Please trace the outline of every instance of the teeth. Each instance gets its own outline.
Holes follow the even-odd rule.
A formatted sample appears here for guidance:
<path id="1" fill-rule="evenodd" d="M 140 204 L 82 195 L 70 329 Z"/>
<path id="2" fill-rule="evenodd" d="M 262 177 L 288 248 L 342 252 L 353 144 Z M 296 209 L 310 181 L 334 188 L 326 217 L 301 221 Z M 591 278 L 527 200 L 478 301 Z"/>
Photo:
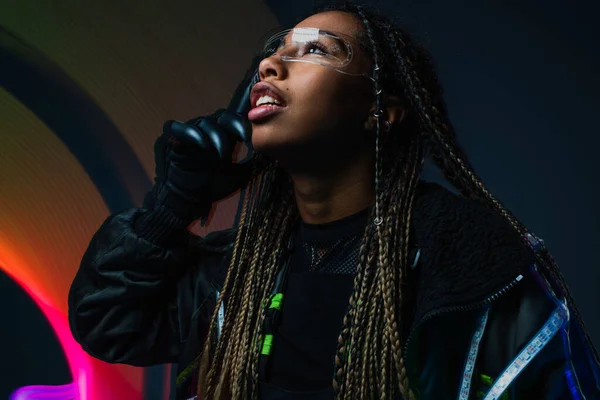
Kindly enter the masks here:
<path id="1" fill-rule="evenodd" d="M 280 105 L 280 102 L 277 100 L 269 96 L 262 96 L 257 100 L 256 105 L 257 107 L 261 105 L 267 104 L 271 104 Z"/>

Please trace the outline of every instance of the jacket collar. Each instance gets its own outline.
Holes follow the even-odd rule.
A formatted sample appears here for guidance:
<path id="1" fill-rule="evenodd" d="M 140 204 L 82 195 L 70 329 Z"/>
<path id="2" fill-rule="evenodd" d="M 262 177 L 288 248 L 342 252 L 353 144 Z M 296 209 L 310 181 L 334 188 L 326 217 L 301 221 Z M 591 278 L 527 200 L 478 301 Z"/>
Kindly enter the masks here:
<path id="1" fill-rule="evenodd" d="M 534 253 L 525 244 L 521 237 L 504 218 L 481 202 L 456 195 L 437 184 L 422 182 L 418 188 L 412 217 L 412 221 L 415 244 L 421 250 L 414 283 L 416 293 L 414 306 L 413 323 L 420 321 L 426 315 L 437 310 L 452 307 L 471 306 L 485 301 L 508 285 L 529 266 L 533 264 L 535 259 Z"/>

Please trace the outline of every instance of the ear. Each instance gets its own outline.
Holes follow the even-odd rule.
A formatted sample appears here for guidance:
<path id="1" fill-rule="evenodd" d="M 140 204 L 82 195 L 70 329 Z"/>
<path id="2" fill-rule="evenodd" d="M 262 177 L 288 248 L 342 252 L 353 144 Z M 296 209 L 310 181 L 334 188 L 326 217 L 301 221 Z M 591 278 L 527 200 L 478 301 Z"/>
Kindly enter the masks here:
<path id="1" fill-rule="evenodd" d="M 407 114 L 407 107 L 400 97 L 391 95 L 385 95 L 383 100 L 384 104 L 384 110 L 383 120 L 387 120 L 391 124 L 392 129 L 403 121 Z M 365 130 L 370 131 L 374 131 L 376 128 L 376 117 L 373 115 L 376 111 L 376 105 L 373 101 L 367 120 L 365 122 Z"/>

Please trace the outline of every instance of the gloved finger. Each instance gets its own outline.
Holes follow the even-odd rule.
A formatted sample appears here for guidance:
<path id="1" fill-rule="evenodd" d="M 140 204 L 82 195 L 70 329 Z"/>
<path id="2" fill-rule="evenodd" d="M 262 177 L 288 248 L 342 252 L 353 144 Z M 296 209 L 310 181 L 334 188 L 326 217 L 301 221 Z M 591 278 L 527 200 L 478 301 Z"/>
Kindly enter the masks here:
<path id="1" fill-rule="evenodd" d="M 217 121 L 219 125 L 220 125 L 231 134 L 232 134 L 237 141 L 241 141 L 248 144 L 251 140 L 251 126 L 248 120 L 245 116 L 241 116 L 235 113 L 228 110 L 225 110 L 219 117 Z"/>
<path id="2" fill-rule="evenodd" d="M 173 145 L 175 150 L 182 153 L 188 153 L 198 151 L 198 149 L 205 150 L 211 152 L 215 152 L 215 147 L 207 134 L 195 126 L 177 121 L 172 120 L 166 122 L 163 129 L 170 137 L 175 139 Z"/>
<path id="3" fill-rule="evenodd" d="M 246 72 L 243 79 L 238 85 L 233 95 L 227 108 L 229 112 L 233 113 L 245 118 L 250 108 L 250 93 L 252 88 L 260 79 L 258 72 L 258 67 L 263 58 L 262 55 L 257 55 L 253 60 L 249 68 Z"/>
<path id="4" fill-rule="evenodd" d="M 246 158 L 252 158 L 254 151 L 252 144 L 252 130 L 250 122 L 245 115 L 243 117 L 226 109 L 220 114 L 218 121 L 219 125 L 232 134 L 237 141 L 242 141 L 248 149 L 248 153 Z"/>
<path id="5" fill-rule="evenodd" d="M 230 133 L 211 118 L 206 118 L 201 121 L 198 127 L 201 132 L 205 134 L 210 141 L 210 145 L 218 152 L 219 156 L 222 160 L 230 161 L 235 143 L 234 138 Z"/>
<path id="6" fill-rule="evenodd" d="M 251 107 L 250 98 L 251 91 L 254 81 L 246 79 L 241 82 L 236 89 L 233 95 L 227 108 L 227 111 L 231 113 L 236 114 L 242 117 L 246 116 Z"/>

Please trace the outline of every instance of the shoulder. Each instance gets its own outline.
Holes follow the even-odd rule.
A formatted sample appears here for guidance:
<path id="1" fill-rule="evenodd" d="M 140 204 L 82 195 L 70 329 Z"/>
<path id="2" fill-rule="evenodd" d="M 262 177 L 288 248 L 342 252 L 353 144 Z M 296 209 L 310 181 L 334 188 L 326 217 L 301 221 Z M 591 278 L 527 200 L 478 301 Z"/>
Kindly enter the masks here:
<path id="1" fill-rule="evenodd" d="M 422 182 L 418 188 L 412 218 L 414 233 L 419 246 L 443 252 L 447 255 L 472 263 L 478 261 L 512 263 L 519 263 L 525 261 L 529 266 L 533 255 L 519 234 L 503 216 L 482 202 L 464 197 L 454 193 L 437 184 Z"/>
<path id="2" fill-rule="evenodd" d="M 481 301 L 506 286 L 535 262 L 534 253 L 528 248 L 518 232 L 508 222 L 505 218 L 481 202 L 463 197 L 453 193 L 439 185 L 422 182 L 418 188 L 412 215 L 413 240 L 420 251 L 418 268 L 420 273 L 420 296 L 422 301 L 428 304 L 427 308 L 459 303 L 464 304 Z"/>
<path id="3" fill-rule="evenodd" d="M 428 230 L 430 234 L 446 231 L 454 233 L 471 233 L 477 232 L 488 236 L 493 233 L 497 236 L 518 236 L 514 230 L 504 218 L 481 201 L 470 199 L 452 192 L 437 183 L 421 182 L 417 189 L 413 218 L 417 224 Z"/>

